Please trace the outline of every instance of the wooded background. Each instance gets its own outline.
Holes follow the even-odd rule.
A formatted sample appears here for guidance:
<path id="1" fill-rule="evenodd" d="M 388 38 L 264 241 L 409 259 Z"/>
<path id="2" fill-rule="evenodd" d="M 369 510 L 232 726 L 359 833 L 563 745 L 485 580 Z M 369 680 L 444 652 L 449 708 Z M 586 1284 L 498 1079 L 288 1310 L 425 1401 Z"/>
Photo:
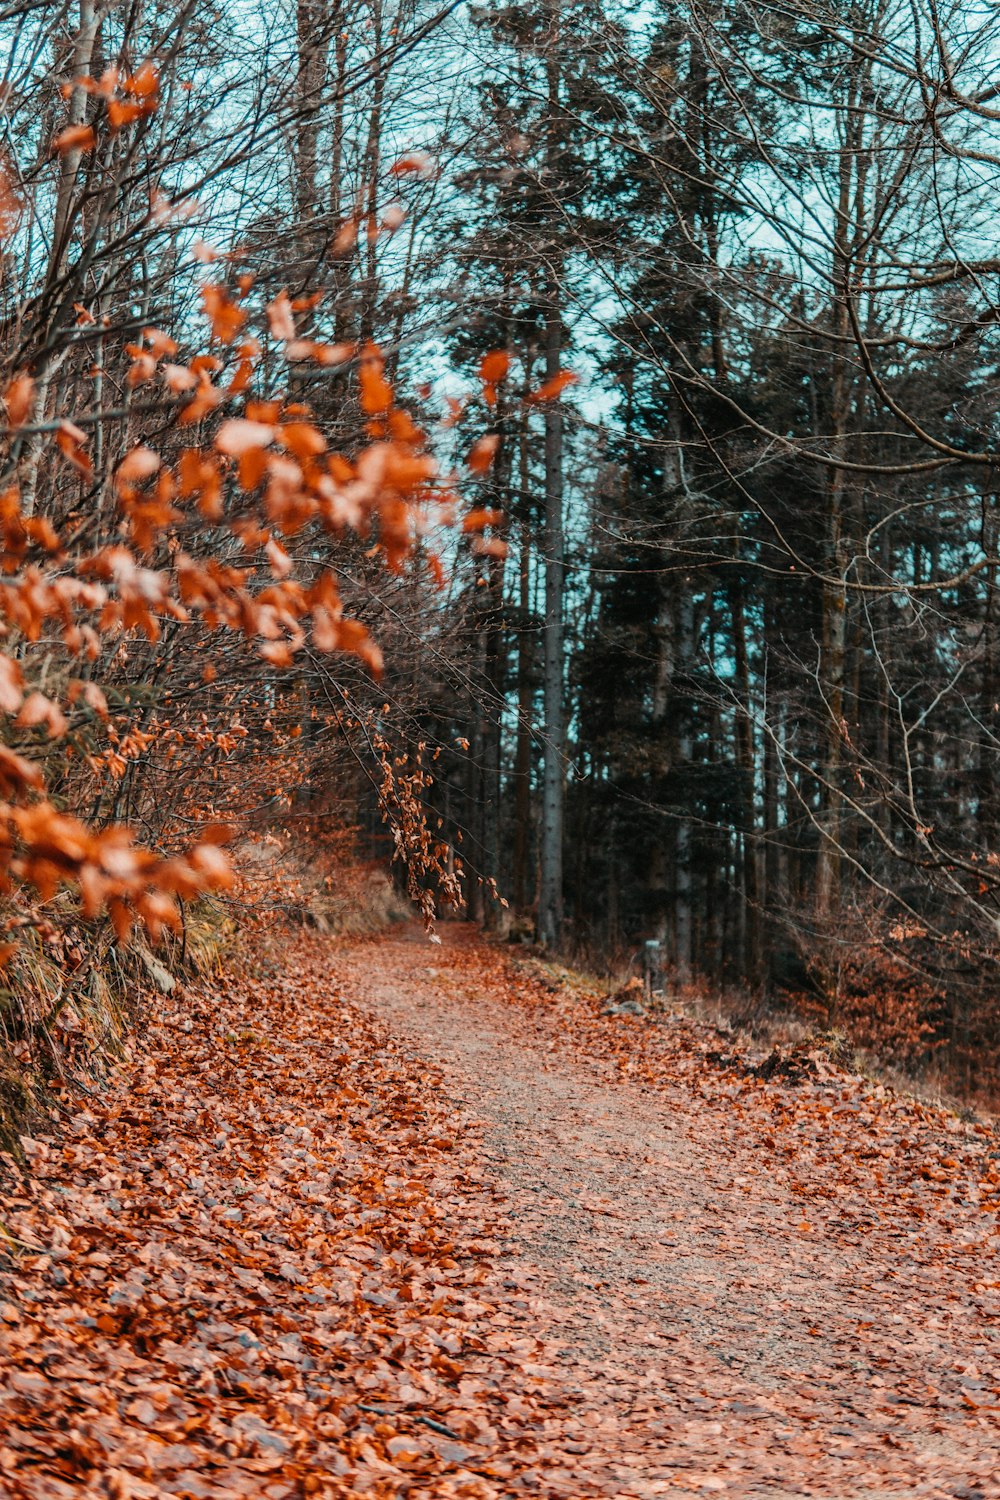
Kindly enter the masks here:
<path id="1" fill-rule="evenodd" d="M 994 995 L 1000 913 L 1000 644 L 995 396 L 1000 380 L 1000 268 L 993 225 L 1000 175 L 1000 16 L 994 6 L 894 0 L 626 4 L 541 0 L 505 7 L 320 0 L 257 7 L 82 2 L 4 6 L 2 309 L 8 412 L 4 483 L 17 483 L 21 518 L 47 519 L 79 557 L 121 537 L 116 468 L 137 442 L 178 458 L 189 438 L 174 424 L 181 395 L 141 331 L 152 326 L 193 351 L 205 284 L 238 288 L 247 308 L 297 301 L 295 338 L 336 354 L 290 359 L 273 314 L 250 355 L 258 398 L 292 402 L 350 465 L 373 409 L 358 375 L 370 344 L 380 348 L 400 413 L 429 427 L 443 470 L 463 469 L 458 526 L 442 540 L 418 520 L 396 547 L 391 514 L 285 530 L 281 544 L 298 578 L 334 574 L 357 654 L 328 654 L 309 640 L 249 653 L 206 618 L 102 634 L 82 680 L 101 680 L 109 721 L 75 697 L 68 742 L 12 714 L 7 741 L 45 770 L 54 803 L 100 828 L 123 820 L 164 851 L 211 819 L 309 834 L 355 825 L 377 850 L 384 814 L 426 886 L 457 870 L 467 914 L 491 927 L 508 923 L 501 895 L 552 950 L 613 964 L 659 938 L 675 985 L 697 980 L 792 1004 L 909 1064 L 944 1047 L 963 1087 L 990 1086 L 1000 1040 Z M 250 571 L 249 590 L 270 588 L 276 558 L 239 510 L 228 477 L 186 531 L 157 521 L 147 566 L 186 553 Z M 66 640 L 31 632 L 4 606 L 26 686 L 63 701 L 71 674 Z M 21 585 L 35 555 L 8 537 L 7 572 Z M 10 393 L 25 371 L 33 382 L 30 410 L 15 421 Z M 140 85 L 144 66 L 156 66 L 155 110 Z M 220 413 L 210 404 L 197 419 L 209 439 Z"/>

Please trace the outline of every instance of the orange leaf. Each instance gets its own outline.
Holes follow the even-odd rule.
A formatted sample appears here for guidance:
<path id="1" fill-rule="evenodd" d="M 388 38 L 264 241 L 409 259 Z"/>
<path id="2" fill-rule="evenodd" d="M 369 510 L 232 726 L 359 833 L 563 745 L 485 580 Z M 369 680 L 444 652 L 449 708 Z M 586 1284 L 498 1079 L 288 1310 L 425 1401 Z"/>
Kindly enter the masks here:
<path id="1" fill-rule="evenodd" d="M 210 283 L 203 287 L 201 293 L 204 313 L 211 323 L 213 334 L 220 342 L 228 344 L 232 342 L 246 320 L 246 312 L 238 307 L 225 287 L 216 283 Z"/>
<path id="2" fill-rule="evenodd" d="M 133 916 L 129 909 L 123 901 L 117 898 L 112 898 L 108 904 L 109 915 L 119 943 L 124 943 L 128 937 L 134 922 Z"/>
<path id="3" fill-rule="evenodd" d="M 266 642 L 259 647 L 259 655 L 275 667 L 279 668 L 290 667 L 293 663 L 293 657 L 290 649 L 285 641 L 278 642 Z"/>
<path id="4" fill-rule="evenodd" d="M 83 152 L 88 152 L 94 149 L 97 143 L 96 133 L 92 125 L 82 124 L 67 128 L 54 138 L 51 144 L 51 150 L 59 154 L 64 154 L 75 150 Z"/>
<path id="5" fill-rule="evenodd" d="M 563 370 L 547 381 L 527 398 L 536 402 L 543 402 L 555 399 L 569 386 L 577 382 L 579 378 L 574 372 Z"/>
<path id="6" fill-rule="evenodd" d="M 162 372 L 163 379 L 168 389 L 174 393 L 180 393 L 194 387 L 197 383 L 197 376 L 186 366 L 168 363 L 164 365 Z"/>
<path id="7" fill-rule="evenodd" d="M 67 727 L 67 722 L 59 706 L 38 691 L 34 691 L 25 699 L 15 722 L 19 728 L 35 727 L 44 724 L 51 739 L 63 734 Z"/>
<path id="8" fill-rule="evenodd" d="M 495 384 L 506 377 L 510 366 L 510 357 L 504 350 L 493 350 L 484 355 L 480 365 L 480 377 L 484 384 Z"/>
<path id="9" fill-rule="evenodd" d="M 15 170 L 10 153 L 4 150 L 0 152 L 0 238 L 5 238 L 13 234 L 16 229 L 23 211 L 23 202 L 21 198 Z"/>
<path id="10" fill-rule="evenodd" d="M 358 620 L 344 620 L 340 622 L 339 641 L 340 649 L 357 656 L 364 661 L 376 678 L 381 676 L 384 668 L 384 662 L 381 650 L 371 638 L 366 628 Z"/>
<path id="11" fill-rule="evenodd" d="M 10 714 L 18 711 L 23 701 L 23 674 L 19 663 L 5 655 L 0 655 L 0 711 Z"/>
<path id="12" fill-rule="evenodd" d="M 51 553 L 59 550 L 60 545 L 58 536 L 51 522 L 47 517 L 37 516 L 32 516 L 24 519 L 23 525 L 26 535 L 32 540 L 38 543 Z"/>
<path id="13" fill-rule="evenodd" d="M 272 537 L 265 546 L 265 552 L 272 571 L 277 578 L 285 578 L 292 570 L 292 561 L 285 549 Z"/>
<path id="14" fill-rule="evenodd" d="M 178 346 L 176 341 L 169 335 L 157 328 L 147 327 L 142 330 L 142 336 L 149 345 L 151 350 L 157 358 L 176 354 Z"/>
<path id="15" fill-rule="evenodd" d="M 119 73 L 117 68 L 113 65 L 106 68 L 99 81 L 89 77 L 77 79 L 76 84 L 87 92 L 108 99 L 114 95 L 119 83 Z M 70 97 L 72 92 L 72 84 L 68 93 L 64 93 L 64 97 Z"/>
<path id="16" fill-rule="evenodd" d="M 262 481 L 267 471 L 269 457 L 268 450 L 261 448 L 250 448 L 238 458 L 238 481 L 242 489 L 247 492 L 255 490 Z"/>
<path id="17" fill-rule="evenodd" d="M 140 344 L 129 344 L 125 346 L 127 353 L 131 356 L 132 362 L 127 378 L 127 382 L 130 388 L 134 388 L 152 379 L 156 370 L 156 359 L 154 354 L 144 349 Z"/>
<path id="18" fill-rule="evenodd" d="M 346 254 L 355 248 L 357 241 L 358 221 L 352 218 L 344 222 L 334 238 L 331 247 L 333 254 L 338 255 Z"/>
<path id="19" fill-rule="evenodd" d="M 300 459 L 318 456 L 326 450 L 326 442 L 319 430 L 310 423 L 300 422 L 291 422 L 279 427 L 278 440 L 284 448 Z"/>
<path id="20" fill-rule="evenodd" d="M 463 414 L 468 398 L 460 399 L 446 394 L 445 399 L 449 409 L 448 416 L 442 420 L 442 427 L 449 428 L 455 426 Z"/>
<path id="21" fill-rule="evenodd" d="M 291 303 L 286 292 L 282 291 L 267 307 L 267 312 L 270 331 L 274 338 L 283 341 L 295 340 L 295 328 Z"/>
<path id="22" fill-rule="evenodd" d="M 368 415 L 377 415 L 386 413 L 391 405 L 393 396 L 392 389 L 383 376 L 384 362 L 380 350 L 373 344 L 368 344 L 362 354 L 359 371 L 360 399 L 362 408 Z"/>
<path id="23" fill-rule="evenodd" d="M 432 159 L 426 154 L 421 152 L 414 152 L 403 156 L 395 161 L 389 169 L 390 175 L 397 177 L 417 174 L 426 176 L 433 167 Z"/>
<path id="24" fill-rule="evenodd" d="M 318 344 L 314 346 L 313 356 L 318 364 L 324 367 L 332 367 L 343 363 L 350 359 L 355 352 L 355 346 L 350 343 L 343 342 L 332 344 Z"/>
<path id="25" fill-rule="evenodd" d="M 464 519 L 462 523 L 462 531 L 467 533 L 480 531 L 487 526 L 497 526 L 503 519 L 503 512 L 495 509 L 477 509 L 470 512 Z"/>
<path id="26" fill-rule="evenodd" d="M 134 102 L 126 102 L 115 99 L 110 99 L 107 106 L 107 116 L 112 132 L 116 132 L 124 125 L 131 123 L 149 112 L 142 103 Z"/>
<path id="27" fill-rule="evenodd" d="M 197 389 L 192 399 L 181 411 L 178 418 L 179 423 L 187 424 L 199 421 L 220 403 L 223 393 L 211 383 L 207 376 L 201 375 L 199 380 Z"/>
<path id="28" fill-rule="evenodd" d="M 253 374 L 253 364 L 250 359 L 244 358 L 240 362 L 227 388 L 227 394 L 231 396 L 242 394 L 247 390 L 251 382 Z"/>
<path id="29" fill-rule="evenodd" d="M 159 455 L 149 448 L 139 445 L 132 449 L 121 462 L 116 472 L 116 484 L 125 483 L 137 483 L 149 478 L 159 470 L 161 461 Z"/>
<path id="30" fill-rule="evenodd" d="M 108 719 L 108 704 L 104 693 L 93 681 L 84 681 L 81 686 L 81 696 L 94 713 L 104 720 Z"/>
<path id="31" fill-rule="evenodd" d="M 199 831 L 198 839 L 200 844 L 222 845 L 231 842 L 235 836 L 235 829 L 230 825 L 220 822 L 215 822 L 207 825 Z"/>
<path id="32" fill-rule="evenodd" d="M 311 293 L 300 295 L 292 300 L 291 305 L 293 312 L 308 311 L 316 307 L 326 294 L 326 289 L 321 288 Z"/>
<path id="33" fill-rule="evenodd" d="M 505 542 L 497 538 L 485 539 L 477 536 L 472 543 L 472 550 L 476 555 L 496 558 L 501 560 L 507 557 L 509 549 Z"/>
<path id="34" fill-rule="evenodd" d="M 126 77 L 122 85 L 122 91 L 134 97 L 148 101 L 154 97 L 158 91 L 159 81 L 157 71 L 153 63 L 147 60 L 135 74 Z"/>
<path id="35" fill-rule="evenodd" d="M 83 450 L 83 445 L 87 440 L 86 434 L 72 423 L 64 419 L 60 424 L 55 437 L 56 444 L 66 459 L 86 477 L 90 477 L 93 471 L 91 458 Z"/>
<path id="36" fill-rule="evenodd" d="M 11 428 L 16 430 L 27 421 L 33 409 L 35 384 L 32 377 L 25 372 L 14 377 L 8 386 L 3 398 L 6 405 Z"/>
<path id="37" fill-rule="evenodd" d="M 487 434 L 480 438 L 473 447 L 467 459 L 467 465 L 470 471 L 475 474 L 483 474 L 490 468 L 496 455 L 500 441 L 499 434 Z"/>
<path id="38" fill-rule="evenodd" d="M 0 743 L 0 788 L 7 794 L 20 795 L 27 786 L 40 790 L 43 786 L 43 778 L 40 769 Z"/>
<path id="39" fill-rule="evenodd" d="M 276 432 L 273 426 L 257 421 L 233 418 L 224 422 L 215 437 L 215 445 L 219 452 L 237 458 L 252 449 L 266 448 L 275 438 Z"/>

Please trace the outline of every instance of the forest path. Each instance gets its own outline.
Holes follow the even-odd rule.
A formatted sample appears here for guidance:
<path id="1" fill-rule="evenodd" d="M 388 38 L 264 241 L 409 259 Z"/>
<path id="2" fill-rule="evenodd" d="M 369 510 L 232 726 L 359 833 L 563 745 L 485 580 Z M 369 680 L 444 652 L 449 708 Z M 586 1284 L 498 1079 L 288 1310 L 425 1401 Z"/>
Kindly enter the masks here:
<path id="1" fill-rule="evenodd" d="M 192 983 L 160 1001 L 130 1066 L 54 1130 L 24 1142 L 33 1171 L 0 1179 L 0 1493 L 8 1500 L 409 1500 L 674 1496 L 1000 1498 L 1000 1276 L 997 1263 L 1000 1144 L 991 1124 L 967 1123 L 837 1069 L 819 1055 L 793 1053 L 762 1071 L 727 1032 L 682 1018 L 615 1016 L 567 976 L 484 943 L 466 927 L 444 925 L 440 947 L 416 929 L 351 941 L 282 934 L 224 977 Z"/>
<path id="2" fill-rule="evenodd" d="M 594 1004 L 525 979 L 466 929 L 445 926 L 442 949 L 413 933 L 367 946 L 334 957 L 336 980 L 438 1070 L 459 1115 L 473 1110 L 485 1126 L 483 1165 L 504 1196 L 511 1223 L 502 1272 L 509 1296 L 499 1311 L 526 1310 L 550 1347 L 569 1402 L 553 1440 L 566 1456 L 549 1469 L 542 1494 L 728 1492 L 742 1496 L 1000 1496 L 1000 1310 L 995 1205 L 979 1191 L 995 1182 L 991 1136 L 811 1059 L 771 1085 L 733 1075 L 707 1045 L 715 1028 L 604 1017 Z"/>

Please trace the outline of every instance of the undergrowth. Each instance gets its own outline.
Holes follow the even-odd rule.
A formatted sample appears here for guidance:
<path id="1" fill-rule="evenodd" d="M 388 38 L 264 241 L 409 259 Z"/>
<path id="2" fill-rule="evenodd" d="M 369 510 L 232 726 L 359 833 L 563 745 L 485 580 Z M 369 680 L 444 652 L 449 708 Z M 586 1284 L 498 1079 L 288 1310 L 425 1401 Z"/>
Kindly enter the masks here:
<path id="1" fill-rule="evenodd" d="M 158 994 L 169 991 L 186 975 L 209 973 L 224 961 L 234 942 L 236 923 L 222 901 L 206 897 L 184 907 L 180 932 L 167 934 L 155 950 L 141 930 L 135 928 L 125 941 L 117 940 L 109 923 L 74 921 L 68 896 L 60 895 L 50 903 L 50 919 L 24 928 L 0 983 L 0 1150 L 20 1157 L 19 1134 L 35 1120 L 71 1107 L 73 1092 L 99 1081 L 124 1056 L 128 1035 Z"/>
<path id="2" fill-rule="evenodd" d="M 888 1086 L 898 1093 L 944 1108 L 965 1119 L 1000 1113 L 1000 1099 L 987 1090 L 967 1091 L 939 1051 L 923 1058 L 908 1052 L 903 1059 L 872 1044 L 869 1030 L 856 1031 L 846 1016 L 842 1025 L 828 1025 L 820 1012 L 795 1004 L 796 997 L 772 998 L 752 995 L 737 987 L 714 986 L 710 989 L 698 983 L 679 984 L 667 975 L 665 989 L 648 996 L 632 962 L 563 965 L 533 947 L 511 950 L 511 962 L 553 992 L 609 1006 L 624 999 L 653 1024 L 667 1024 L 676 1016 L 731 1033 L 732 1047 L 763 1065 L 770 1061 L 776 1067 L 790 1055 L 821 1054 L 839 1069 Z"/>
<path id="3" fill-rule="evenodd" d="M 76 1096 L 99 1085 L 127 1053 L 130 1035 L 153 1013 L 160 997 L 195 975 L 205 976 L 238 962 L 244 930 L 270 922 L 312 927 L 329 936 L 374 933 L 412 916 L 412 908 L 383 870 L 354 858 L 349 839 L 317 841 L 285 833 L 263 835 L 237 851 L 241 887 L 230 896 L 205 896 L 182 906 L 178 931 L 166 930 L 155 947 L 138 926 L 121 942 L 107 919 L 83 922 L 69 892 L 58 893 L 31 922 L 19 927 L 19 940 L 0 976 L 0 1153 L 21 1161 L 20 1135 L 74 1108 Z"/>

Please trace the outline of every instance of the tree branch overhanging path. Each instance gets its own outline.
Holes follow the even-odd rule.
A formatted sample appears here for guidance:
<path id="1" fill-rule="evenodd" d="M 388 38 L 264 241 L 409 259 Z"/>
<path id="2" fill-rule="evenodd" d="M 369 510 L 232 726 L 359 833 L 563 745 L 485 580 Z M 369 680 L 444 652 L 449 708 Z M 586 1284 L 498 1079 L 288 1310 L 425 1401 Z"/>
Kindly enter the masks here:
<path id="1" fill-rule="evenodd" d="M 606 1015 L 599 1000 L 451 925 L 435 948 L 417 930 L 335 944 L 313 935 L 277 945 L 238 980 L 198 981 L 170 1000 L 118 1086 L 67 1122 L 65 1134 L 28 1143 L 33 1174 L 9 1203 L 3 1230 L 18 1273 L 0 1292 L 0 1494 L 21 1500 L 85 1497 L 598 1496 L 998 1495 L 998 1297 L 989 1273 L 1000 1205 L 993 1127 L 961 1121 L 806 1054 L 761 1067 L 715 1027 L 682 1019 Z"/>

